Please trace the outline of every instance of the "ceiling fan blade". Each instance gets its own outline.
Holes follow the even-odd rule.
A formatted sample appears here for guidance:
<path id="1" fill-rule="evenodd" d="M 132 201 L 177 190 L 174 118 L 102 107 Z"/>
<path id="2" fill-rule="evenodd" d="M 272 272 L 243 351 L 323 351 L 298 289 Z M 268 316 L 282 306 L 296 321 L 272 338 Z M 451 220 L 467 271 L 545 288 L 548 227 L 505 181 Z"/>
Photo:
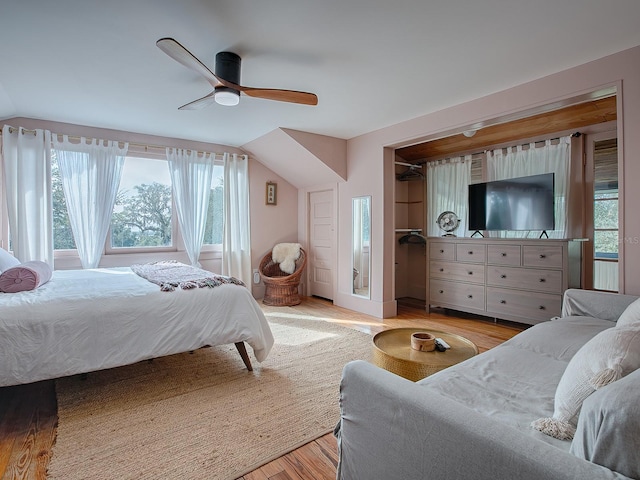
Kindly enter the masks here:
<path id="1" fill-rule="evenodd" d="M 212 86 L 216 87 L 222 84 L 226 85 L 227 82 L 218 77 L 183 46 L 173 38 L 161 38 L 155 43 L 162 51 L 175 60 L 186 67 L 197 72 L 206 78 Z"/>
<path id="2" fill-rule="evenodd" d="M 203 97 L 183 105 L 178 108 L 180 110 L 199 110 L 212 104 L 215 102 L 215 91 L 214 91 Z"/>
<path id="3" fill-rule="evenodd" d="M 290 90 L 274 89 L 267 89 L 239 86 L 230 88 L 235 88 L 247 95 L 253 97 L 271 100 L 310 105 L 317 105 L 318 99 L 316 95 L 311 93 Z"/>

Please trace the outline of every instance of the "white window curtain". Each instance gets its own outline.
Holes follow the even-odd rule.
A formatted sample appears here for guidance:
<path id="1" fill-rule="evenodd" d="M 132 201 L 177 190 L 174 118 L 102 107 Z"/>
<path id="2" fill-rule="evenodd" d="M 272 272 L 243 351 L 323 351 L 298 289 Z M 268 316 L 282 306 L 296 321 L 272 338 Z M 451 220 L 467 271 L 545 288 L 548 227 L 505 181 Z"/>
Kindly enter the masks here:
<path id="1" fill-rule="evenodd" d="M 28 130 L 4 125 L 2 132 L 2 152 L 5 180 L 5 188 L 11 237 L 11 247 L 16 257 L 23 262 L 38 260 L 45 262 L 53 267 L 54 258 L 53 251 L 53 220 L 50 176 L 51 172 L 51 132 L 46 130 Z"/>
<path id="2" fill-rule="evenodd" d="M 195 150 L 171 149 L 167 148 L 166 153 L 171 177 L 173 196 L 177 211 L 179 227 L 190 262 L 195 266 L 201 266 L 198 261 L 204 237 L 214 166 L 214 159 L 211 154 L 204 153 L 200 158 Z"/>
<path id="3" fill-rule="evenodd" d="M 61 142 L 54 135 L 53 144 L 56 155 L 70 222 L 79 257 L 84 268 L 97 268 L 104 248 L 128 147 L 126 143 L 121 149 L 117 142 L 92 139 L 89 144 L 83 136 L 78 143 L 72 143 L 65 134 Z"/>
<path id="4" fill-rule="evenodd" d="M 536 147 L 535 143 L 531 143 L 526 150 L 523 146 L 512 147 L 487 152 L 488 180 L 499 180 L 548 173 L 555 173 L 554 177 L 555 181 L 554 190 L 555 230 L 546 232 L 550 238 L 565 238 L 567 233 L 567 199 L 569 194 L 570 150 L 571 137 L 567 136 L 559 139 L 556 145 L 550 140 L 546 140 L 544 146 Z M 507 232 L 489 232 L 493 236 L 505 237 L 538 237 L 541 232 L 519 231 L 520 232 L 511 231 Z"/>
<path id="5" fill-rule="evenodd" d="M 249 193 L 248 156 L 224 153 L 224 222 L 222 252 L 222 274 L 235 277 L 250 285 L 251 273 L 250 217 L 249 212 Z"/>
<path id="6" fill-rule="evenodd" d="M 427 163 L 427 236 L 439 236 L 443 234 L 436 222 L 439 215 L 445 211 L 452 211 L 457 215 L 460 221 L 458 228 L 453 234 L 460 236 L 465 236 L 467 229 L 468 187 L 471 177 L 471 170 L 472 158 L 470 154 L 464 157 L 457 157 L 446 160 Z"/>

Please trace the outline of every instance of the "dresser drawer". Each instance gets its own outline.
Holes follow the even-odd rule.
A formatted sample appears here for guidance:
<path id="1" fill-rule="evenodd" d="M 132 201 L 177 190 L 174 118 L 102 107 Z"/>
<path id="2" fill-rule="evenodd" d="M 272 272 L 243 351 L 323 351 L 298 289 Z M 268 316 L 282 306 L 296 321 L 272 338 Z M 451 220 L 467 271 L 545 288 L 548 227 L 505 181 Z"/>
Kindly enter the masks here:
<path id="1" fill-rule="evenodd" d="M 536 291 L 559 293 L 562 289 L 562 270 L 554 270 L 529 269 L 514 267 L 487 266 L 487 284 L 490 285 Z"/>
<path id="2" fill-rule="evenodd" d="M 562 269 L 563 265 L 563 250 L 561 246 L 557 245 L 551 245 L 547 246 L 523 246 L 523 266 L 555 268 Z"/>
<path id="3" fill-rule="evenodd" d="M 456 244 L 456 260 L 460 262 L 469 262 L 484 263 L 486 255 L 486 249 L 485 245 L 476 245 L 464 243 L 465 244 Z"/>
<path id="4" fill-rule="evenodd" d="M 429 248 L 429 255 L 430 259 L 437 260 L 455 260 L 455 245 L 451 243 L 437 242 L 431 242 Z"/>
<path id="5" fill-rule="evenodd" d="M 486 287 L 486 297 L 487 311 L 497 316 L 504 315 L 508 318 L 513 317 L 532 320 L 535 323 L 548 320 L 553 317 L 561 315 L 561 309 L 562 295 L 557 295 L 504 289 L 492 287 Z"/>
<path id="6" fill-rule="evenodd" d="M 478 310 L 484 310 L 485 302 L 485 289 L 484 285 L 451 282 L 439 280 L 432 280 L 430 283 L 430 295 L 429 302 L 431 305 L 450 306 L 454 309 L 457 305 L 462 308 L 468 308 Z"/>
<path id="7" fill-rule="evenodd" d="M 484 283 L 485 279 L 485 266 L 478 264 L 470 264 L 447 262 L 431 261 L 429 270 L 431 278 L 435 278 L 456 281 L 464 281 L 474 283 Z"/>
<path id="8" fill-rule="evenodd" d="M 487 245 L 487 263 L 491 264 L 502 265 L 520 266 L 521 262 L 521 249 L 520 245 Z"/>

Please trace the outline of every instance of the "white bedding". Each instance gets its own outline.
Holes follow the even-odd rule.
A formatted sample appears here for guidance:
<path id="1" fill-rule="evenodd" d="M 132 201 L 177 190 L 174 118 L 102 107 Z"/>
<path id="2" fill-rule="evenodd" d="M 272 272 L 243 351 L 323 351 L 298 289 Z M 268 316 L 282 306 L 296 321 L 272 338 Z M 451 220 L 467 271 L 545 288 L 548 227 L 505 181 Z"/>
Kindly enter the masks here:
<path id="1" fill-rule="evenodd" d="M 213 288 L 200 288 L 162 292 L 159 287 L 138 276 L 128 268 L 56 270 L 49 282 L 36 290 L 11 294 L 0 293 L 0 386 L 8 386 L 130 364 L 141 360 L 193 350 L 203 346 L 247 342 L 260 362 L 266 358 L 273 344 L 273 337 L 263 312 L 248 290 L 241 286 L 226 284 Z"/>

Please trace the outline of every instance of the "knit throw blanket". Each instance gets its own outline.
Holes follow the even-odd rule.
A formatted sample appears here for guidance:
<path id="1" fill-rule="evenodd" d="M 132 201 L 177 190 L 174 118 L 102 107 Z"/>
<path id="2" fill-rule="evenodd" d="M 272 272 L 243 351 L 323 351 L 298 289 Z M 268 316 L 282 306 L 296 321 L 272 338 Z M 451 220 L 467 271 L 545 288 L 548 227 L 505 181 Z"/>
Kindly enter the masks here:
<path id="1" fill-rule="evenodd" d="M 185 290 L 188 289 L 208 287 L 211 288 L 224 284 L 232 284 L 242 286 L 246 286 L 242 281 L 233 277 L 218 275 L 211 272 L 175 261 L 159 261 L 145 264 L 136 264 L 131 266 L 132 271 L 141 277 L 151 282 L 160 286 L 161 291 L 173 291 L 178 287 Z"/>

